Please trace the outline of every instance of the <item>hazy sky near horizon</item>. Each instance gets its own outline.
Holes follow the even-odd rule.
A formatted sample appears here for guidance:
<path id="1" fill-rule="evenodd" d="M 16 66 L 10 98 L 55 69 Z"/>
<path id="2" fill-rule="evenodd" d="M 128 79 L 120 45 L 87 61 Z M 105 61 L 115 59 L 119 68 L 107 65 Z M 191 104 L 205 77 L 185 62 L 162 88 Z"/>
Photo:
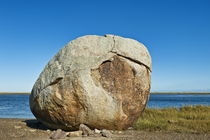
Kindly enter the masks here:
<path id="1" fill-rule="evenodd" d="M 0 92 L 10 91 L 8 92 L 27 92 L 31 90 L 34 83 L 49 60 L 68 42 L 80 36 L 87 35 L 97 35 L 112 34 L 135 39 L 143 43 L 148 49 L 152 57 L 153 64 L 152 81 L 152 90 L 156 91 L 160 90 L 187 91 L 210 89 L 210 0 L 105 0 L 101 1 L 97 0 L 31 0 L 0 0 Z"/>

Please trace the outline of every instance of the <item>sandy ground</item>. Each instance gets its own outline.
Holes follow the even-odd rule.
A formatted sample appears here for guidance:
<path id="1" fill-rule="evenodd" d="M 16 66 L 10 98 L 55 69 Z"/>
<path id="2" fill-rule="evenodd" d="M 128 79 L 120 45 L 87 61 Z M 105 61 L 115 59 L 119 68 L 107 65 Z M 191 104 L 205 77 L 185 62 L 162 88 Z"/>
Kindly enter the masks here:
<path id="1" fill-rule="evenodd" d="M 45 127 L 39 122 L 37 120 L 23 119 L 0 119 L 0 140 L 50 140 L 50 135 L 52 134 L 52 130 L 50 130 Z M 173 140 L 210 140 L 210 134 L 198 134 L 186 133 L 166 132 L 153 132 L 141 131 L 131 130 L 127 130 L 125 131 L 114 131 L 112 136 L 111 138 L 99 137 L 68 137 L 64 140 L 106 140 L 110 139 L 117 140 Z"/>

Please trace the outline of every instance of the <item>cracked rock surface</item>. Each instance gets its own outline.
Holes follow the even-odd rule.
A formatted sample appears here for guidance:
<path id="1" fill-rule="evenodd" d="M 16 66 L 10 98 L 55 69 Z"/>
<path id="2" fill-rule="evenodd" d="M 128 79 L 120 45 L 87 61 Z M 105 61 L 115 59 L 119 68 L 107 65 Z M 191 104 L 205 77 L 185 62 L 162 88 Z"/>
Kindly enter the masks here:
<path id="1" fill-rule="evenodd" d="M 151 58 L 148 51 L 144 45 L 135 40 L 112 35 L 99 36 L 91 35 L 80 37 L 70 42 L 53 57 L 45 67 L 33 87 L 30 97 L 30 108 L 35 117 L 48 127 L 56 129 L 73 130 L 78 130 L 80 124 L 85 124 L 91 128 L 104 129 L 114 129 L 118 130 L 127 129 L 140 116 L 146 105 L 149 96 L 150 90 Z"/>

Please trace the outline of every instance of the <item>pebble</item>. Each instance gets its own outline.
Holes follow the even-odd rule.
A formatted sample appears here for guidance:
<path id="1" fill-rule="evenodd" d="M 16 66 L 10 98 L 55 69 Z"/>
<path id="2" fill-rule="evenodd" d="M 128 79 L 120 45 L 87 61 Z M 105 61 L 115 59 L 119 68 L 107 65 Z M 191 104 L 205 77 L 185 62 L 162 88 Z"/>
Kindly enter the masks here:
<path id="1" fill-rule="evenodd" d="M 109 138 L 112 136 L 111 132 L 105 129 L 104 128 L 101 132 L 102 136 Z"/>
<path id="2" fill-rule="evenodd" d="M 33 129 L 28 130 L 31 132 L 35 132 L 37 130 Z"/>
<path id="3" fill-rule="evenodd" d="M 50 139 L 62 139 L 66 138 L 66 132 L 61 130 L 62 129 L 57 129 L 55 132 L 54 130 L 50 136 Z"/>
<path id="4" fill-rule="evenodd" d="M 22 127 L 20 126 L 14 126 L 15 129 L 20 129 Z"/>
<path id="5" fill-rule="evenodd" d="M 99 134 L 101 133 L 101 131 L 97 129 L 94 129 L 94 133 Z"/>
<path id="6" fill-rule="evenodd" d="M 80 130 L 78 131 L 69 132 L 67 136 L 70 137 L 77 137 L 82 136 L 83 132 Z"/>
<path id="7" fill-rule="evenodd" d="M 133 130 L 133 127 L 129 127 L 128 130 Z"/>
<path id="8" fill-rule="evenodd" d="M 83 136 L 87 136 L 92 135 L 94 134 L 92 130 L 87 126 L 83 124 L 80 124 L 79 129 L 81 131 L 82 131 Z"/>

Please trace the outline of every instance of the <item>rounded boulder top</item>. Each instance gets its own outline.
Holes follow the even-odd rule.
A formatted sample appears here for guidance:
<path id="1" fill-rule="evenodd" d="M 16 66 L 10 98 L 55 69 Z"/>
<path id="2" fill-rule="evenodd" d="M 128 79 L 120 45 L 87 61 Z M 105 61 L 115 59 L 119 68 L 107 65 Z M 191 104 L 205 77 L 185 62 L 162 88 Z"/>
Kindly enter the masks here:
<path id="1" fill-rule="evenodd" d="M 135 40 L 118 36 L 112 35 L 99 36 L 93 35 L 86 35 L 78 38 L 70 42 L 53 57 L 45 67 L 33 87 L 30 97 L 30 108 L 35 117 L 48 127 L 56 129 L 73 130 L 77 130 L 80 124 L 85 124 L 91 128 L 119 130 L 126 129 L 133 124 L 134 121 L 138 119 L 145 107 L 149 97 L 150 89 L 151 57 L 146 47 L 142 44 Z"/>

